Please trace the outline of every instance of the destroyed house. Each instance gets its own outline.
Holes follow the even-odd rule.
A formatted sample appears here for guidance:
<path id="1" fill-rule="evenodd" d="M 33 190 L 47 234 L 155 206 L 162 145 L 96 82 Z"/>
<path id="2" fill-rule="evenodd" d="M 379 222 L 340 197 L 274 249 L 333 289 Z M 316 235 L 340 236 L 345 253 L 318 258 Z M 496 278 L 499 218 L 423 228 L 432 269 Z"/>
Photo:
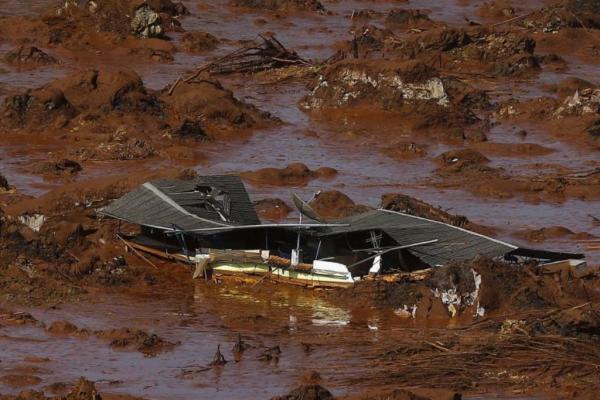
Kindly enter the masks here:
<path id="1" fill-rule="evenodd" d="M 165 246 L 176 251 L 185 251 L 193 255 L 197 247 L 245 249 L 264 248 L 270 233 L 275 237 L 279 235 L 291 235 L 295 239 L 292 228 L 305 229 L 315 225 L 281 224 L 261 224 L 243 183 L 238 176 L 225 175 L 223 176 L 205 176 L 190 180 L 177 180 L 163 179 L 145 183 L 112 203 L 101 211 L 102 215 L 141 226 L 141 233 L 135 240 L 151 245 Z"/>
<path id="2" fill-rule="evenodd" d="M 454 261 L 467 261 L 480 256 L 512 262 L 533 259 L 543 263 L 582 259 L 583 255 L 542 251 L 526 249 L 445 223 L 399 212 L 381 209 L 367 212 L 334 221 L 325 221 L 305 202 L 296 196 L 292 199 L 306 222 L 294 224 L 261 224 L 241 179 L 236 176 L 207 176 L 185 181 L 164 179 L 145 183 L 103 209 L 100 214 L 141 226 L 139 235 L 126 238 L 126 243 L 133 247 L 153 254 L 194 264 L 199 259 L 229 263 L 227 271 L 257 271 L 257 267 L 272 274 L 272 262 L 276 262 L 282 273 L 289 275 L 296 269 L 302 269 L 305 282 L 313 268 L 344 276 L 344 282 L 367 275 L 417 270 L 445 265 Z"/>
<path id="3" fill-rule="evenodd" d="M 454 261 L 467 261 L 479 257 L 512 261 L 531 259 L 543 262 L 553 262 L 573 259 L 578 260 L 584 257 L 580 254 L 562 253 L 527 249 L 449 224 L 408 214 L 390 210 L 378 209 L 337 220 L 338 226 L 313 227 L 310 232 L 318 239 L 319 258 L 333 258 L 350 263 L 353 275 L 361 276 L 367 274 L 372 266 L 368 254 L 379 254 L 381 270 L 400 270 L 405 271 L 446 265 Z M 305 203 L 301 203 L 295 199 L 298 209 L 309 218 L 318 218 L 315 212 Z M 366 260 L 361 263 L 361 258 Z"/>

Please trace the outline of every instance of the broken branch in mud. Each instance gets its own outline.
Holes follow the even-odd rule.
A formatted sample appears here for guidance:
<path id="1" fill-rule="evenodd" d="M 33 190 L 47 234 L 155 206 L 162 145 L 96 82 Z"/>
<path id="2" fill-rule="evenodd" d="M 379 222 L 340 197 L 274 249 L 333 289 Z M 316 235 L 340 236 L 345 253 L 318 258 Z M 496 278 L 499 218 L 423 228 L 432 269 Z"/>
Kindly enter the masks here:
<path id="1" fill-rule="evenodd" d="M 115 236 L 125 244 L 126 248 L 130 249 L 140 258 L 156 269 L 158 269 L 158 267 L 148 259 L 139 252 L 133 247 L 126 242 L 120 235 L 117 235 Z"/>
<path id="2" fill-rule="evenodd" d="M 227 362 L 224 356 L 220 351 L 220 343 L 217 348 L 217 350 L 213 358 L 213 361 L 208 365 L 213 366 L 222 366 L 226 364 Z"/>
<path id="3" fill-rule="evenodd" d="M 499 26 L 516 21 L 527 17 L 533 14 L 535 12 L 528 12 L 530 13 L 523 14 L 506 20 L 490 25 L 491 28 Z"/>
<path id="4" fill-rule="evenodd" d="M 594 374 L 600 365 L 597 351 L 593 349 L 594 345 L 583 340 L 552 335 L 544 335 L 530 336 L 518 331 L 507 334 L 492 333 L 481 342 L 481 331 L 473 334 L 462 333 L 460 343 L 455 343 L 451 339 L 448 346 L 443 342 L 422 342 L 442 352 L 433 352 L 415 343 L 414 347 L 422 350 L 407 355 L 405 345 L 396 351 L 387 352 L 381 356 L 390 365 L 391 375 L 398 384 L 420 382 L 427 382 L 428 387 L 441 387 L 468 388 L 474 385 L 514 385 L 516 376 L 524 376 L 543 362 L 554 377 L 569 375 L 569 371 L 578 370 L 583 376 Z M 481 368 L 476 375 L 472 375 L 472 369 L 475 365 Z M 506 373 L 509 364 L 511 373 Z"/>
<path id="5" fill-rule="evenodd" d="M 205 72 L 222 75 L 237 73 L 251 73 L 297 65 L 313 65 L 310 61 L 306 60 L 301 57 L 294 51 L 289 50 L 273 36 L 267 37 L 259 34 L 259 36 L 263 43 L 242 47 L 198 69 L 189 76 L 185 78 L 179 77 L 173 84 L 167 93 L 171 95 L 177 86 L 182 80 L 187 83 L 198 77 L 201 73 Z"/>
<path id="6" fill-rule="evenodd" d="M 598 174 L 600 174 L 600 168 L 596 168 L 594 169 L 589 171 L 576 173 L 564 175 L 564 177 L 568 177 L 574 179 L 578 179 L 585 178 Z"/>

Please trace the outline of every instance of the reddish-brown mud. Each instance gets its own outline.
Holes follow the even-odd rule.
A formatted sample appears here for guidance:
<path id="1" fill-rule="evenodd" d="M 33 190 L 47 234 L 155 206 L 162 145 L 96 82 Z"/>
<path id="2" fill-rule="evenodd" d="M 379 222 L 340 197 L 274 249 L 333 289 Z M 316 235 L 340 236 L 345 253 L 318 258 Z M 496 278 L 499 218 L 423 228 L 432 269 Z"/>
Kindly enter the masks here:
<path id="1" fill-rule="evenodd" d="M 0 399 L 74 399 L 193 398 L 260 399 L 355 398 L 374 399 L 539 398 L 596 399 L 599 387 L 599 279 L 596 267 L 600 262 L 600 97 L 598 76 L 600 35 L 596 1 L 536 1 L 326 0 L 78 1 L 2 2 L 0 13 Z M 159 177 L 191 178 L 197 174 L 242 174 L 261 217 L 266 220 L 297 220 L 288 195 L 295 191 L 326 219 L 336 219 L 379 206 L 437 220 L 511 242 L 555 250 L 587 253 L 589 269 L 545 269 L 534 265 L 509 268 L 484 260 L 398 277 L 398 283 L 364 280 L 348 291 L 320 292 L 238 279 L 193 282 L 186 267 L 130 254 L 115 233 L 136 233 L 136 227 L 101 219 L 96 211 L 142 182 Z M 256 40 L 259 34 L 272 34 L 305 63 L 261 69 L 259 73 L 192 74 L 202 66 Z M 224 359 L 212 363 L 217 348 Z M 450 293 L 462 301 L 447 302 Z"/>

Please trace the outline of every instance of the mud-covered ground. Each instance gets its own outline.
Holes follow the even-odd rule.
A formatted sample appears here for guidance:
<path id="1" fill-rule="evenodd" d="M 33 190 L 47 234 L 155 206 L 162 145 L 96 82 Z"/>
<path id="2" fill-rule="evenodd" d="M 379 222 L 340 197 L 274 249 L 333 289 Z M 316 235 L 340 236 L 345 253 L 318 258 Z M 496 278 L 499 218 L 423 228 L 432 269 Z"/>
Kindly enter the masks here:
<path id="1" fill-rule="evenodd" d="M 600 380 L 598 265 L 600 261 L 600 5 L 590 0 L 538 1 L 318 0 L 74 1 L 0 1 L 0 398 L 93 398 L 97 391 L 105 398 L 356 398 L 383 399 L 456 398 L 595 398 Z M 408 276 L 402 283 L 366 282 L 344 291 L 312 291 L 244 281 L 193 282 L 184 266 L 144 261 L 127 251 L 116 237 L 117 223 L 100 219 L 95 211 L 150 178 L 240 173 L 263 220 L 296 220 L 289 198 L 291 190 L 306 198 L 323 191 L 313 205 L 323 216 L 333 218 L 381 206 L 438 219 L 520 245 L 586 254 L 590 267 L 585 272 L 490 264 L 488 260 L 448 267 L 421 281 Z M 253 47 L 268 53 L 271 34 L 288 50 L 284 58 L 240 60 L 225 57 L 237 49 Z M 449 308 L 436 293 L 455 288 L 466 299 L 458 309 Z M 476 275 L 483 277 L 476 303 L 485 309 L 482 317 L 471 297 Z M 218 346 L 228 363 L 212 363 Z"/>

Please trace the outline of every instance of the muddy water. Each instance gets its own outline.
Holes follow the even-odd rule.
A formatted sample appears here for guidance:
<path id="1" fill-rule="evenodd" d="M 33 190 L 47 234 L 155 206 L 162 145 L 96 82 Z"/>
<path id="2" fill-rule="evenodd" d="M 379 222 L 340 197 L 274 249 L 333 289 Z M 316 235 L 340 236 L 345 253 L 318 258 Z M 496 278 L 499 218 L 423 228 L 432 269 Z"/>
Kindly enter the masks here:
<path id="1" fill-rule="evenodd" d="M 67 320 L 89 330 L 123 327 L 134 327 L 154 332 L 171 341 L 181 343 L 172 351 L 151 358 L 134 352 L 118 352 L 110 349 L 107 342 L 92 338 L 73 338 L 47 335 L 40 327 L 0 328 L 2 372 L 23 364 L 26 356 L 49 358 L 49 362 L 41 364 L 46 373 L 38 374 L 43 380 L 37 387 L 42 388 L 53 382 L 72 381 L 82 375 L 98 382 L 101 390 L 108 392 L 122 392 L 152 398 L 204 398 L 227 399 L 267 398 L 284 392 L 297 383 L 304 370 L 318 369 L 336 394 L 344 394 L 352 377 L 362 376 L 368 368 L 368 355 L 364 348 L 376 349 L 384 334 L 380 328 L 390 332 L 401 327 L 382 322 L 390 316 L 374 314 L 366 316 L 329 304 L 310 291 L 264 285 L 256 289 L 199 285 L 186 297 L 174 294 L 167 300 L 147 300 L 141 303 L 136 299 L 117 296 L 98 298 L 95 303 L 60 306 L 57 310 L 35 310 L 33 316 L 47 323 L 57 320 Z M 231 350 L 239 332 L 251 347 L 235 362 Z M 257 359 L 265 349 L 277 345 L 282 351 L 278 361 L 261 361 Z M 208 368 L 218 344 L 229 362 L 224 367 Z M 0 394 L 18 391 L 0 384 Z M 302 343 L 309 343 L 312 350 L 306 351 Z"/>
<path id="2" fill-rule="evenodd" d="M 307 368 L 319 370 L 326 386 L 338 396 L 368 388 L 368 383 L 353 385 L 355 379 L 377 370 L 371 359 L 407 336 L 435 333 L 435 328 L 417 329 L 382 311 L 354 309 L 328 303 L 318 293 L 262 284 L 258 289 L 207 286 L 202 283 L 178 293 L 166 294 L 162 300 L 101 295 L 93 302 L 61 306 L 51 310 L 33 310 L 34 317 L 46 323 L 64 319 L 89 330 L 134 327 L 156 333 L 168 340 L 182 342 L 171 351 L 149 358 L 135 352 L 114 351 L 102 339 L 49 336 L 38 326 L 0 327 L 0 371 L 3 375 L 13 366 L 24 365 L 26 356 L 47 357 L 49 361 L 40 365 L 42 382 L 35 389 L 56 382 L 70 382 L 82 375 L 99 382 L 101 391 L 126 393 L 161 399 L 213 398 L 218 399 L 265 398 L 288 391 Z M 519 200 L 482 200 L 462 190 L 437 190 L 424 184 L 436 167 L 429 159 L 397 161 L 382 155 L 381 150 L 397 139 L 416 140 L 412 132 L 398 131 L 392 120 L 371 124 L 333 124 L 303 113 L 296 104 L 309 90 L 300 83 L 266 86 L 249 78 L 229 78 L 223 80 L 239 96 L 280 117 L 286 123 L 228 143 L 201 144 L 206 161 L 194 167 L 201 173 L 232 173 L 301 161 L 313 168 L 324 166 L 336 168 L 340 173 L 330 181 L 316 180 L 297 188 L 249 186 L 252 198 L 277 197 L 287 199 L 292 190 L 308 199 L 316 190 L 339 189 L 361 203 L 376 206 L 382 193 L 402 192 L 465 215 L 474 221 L 499 228 L 498 237 L 512 241 L 514 231 L 562 224 L 577 232 L 584 231 L 600 236 L 600 227 L 592 225 L 590 214 L 600 217 L 600 203 L 571 200 L 561 203 L 530 204 Z M 186 30 L 205 30 L 225 40 L 254 39 L 259 32 L 274 31 L 282 42 L 309 58 L 326 58 L 332 54 L 331 44 L 348 38 L 351 10 L 367 8 L 383 13 L 399 4 L 393 1 L 357 1 L 325 2 L 326 7 L 334 12 L 333 16 L 304 15 L 277 19 L 258 14 L 236 14 L 222 7 L 222 1 L 213 0 L 200 2 L 185 1 L 193 15 L 182 20 Z M 537 143 L 555 150 L 551 154 L 529 158 L 492 156 L 492 165 L 526 174 L 540 172 L 525 165 L 536 163 L 556 163 L 584 169 L 599 162 L 596 156 L 530 127 L 505 124 L 496 126 L 488 136 L 491 142 L 516 143 L 516 130 L 528 129 L 527 142 Z M 38 195 L 57 185 L 23 171 L 32 158 L 28 154 L 29 144 L 15 144 L 13 148 L 0 148 L 0 171 L 24 193 Z M 192 56 L 179 51 L 171 64 L 146 63 L 132 66 L 142 75 L 148 88 L 161 89 L 185 71 L 237 46 L 232 42 L 205 56 Z M 543 72 L 537 80 L 499 83 L 497 92 L 525 99 L 549 94 L 542 87 L 572 75 L 595 81 L 598 73 L 596 67 L 575 61 L 565 74 Z M 21 72 L 1 65 L 0 86 L 12 89 L 36 87 L 73 69 L 68 62 L 56 67 Z M 475 5 L 463 1 L 445 2 L 414 0 L 409 7 L 431 9 L 432 17 L 454 25 L 464 24 L 464 16 L 472 16 Z M 88 165 L 80 180 L 111 172 L 168 167 L 169 161 L 142 163 L 97 163 Z M 0 15 L 29 15 L 48 1 L 0 2 Z M 546 241 L 544 248 L 569 251 L 586 251 L 585 244 L 570 240 Z M 230 350 L 239 332 L 254 348 L 247 351 L 239 362 L 234 362 Z M 264 348 L 277 345 L 283 350 L 278 362 L 257 360 Z M 219 343 L 229 363 L 221 368 L 207 368 Z M 432 157 L 451 148 L 446 144 L 430 142 L 428 151 Z M 586 252 L 592 262 L 600 262 L 600 251 Z M 19 390 L 0 384 L 0 393 L 14 393 Z M 11 47 L 0 41 L 0 56 Z M 106 64 L 119 65 L 119 60 L 102 59 Z M 307 354 L 302 343 L 313 345 Z"/>
<path id="3" fill-rule="evenodd" d="M 49 335 L 39 326 L 0 327 L 0 375 L 34 364 L 26 362 L 26 357 L 46 358 L 46 362 L 36 364 L 39 370 L 34 374 L 43 380 L 32 388 L 41 389 L 55 382 L 72 382 L 82 375 L 97 382 L 98 389 L 105 393 L 121 393 L 159 399 L 213 398 L 218 399 L 265 399 L 285 392 L 297 384 L 304 371 L 316 369 L 322 374 L 323 382 L 336 395 L 354 394 L 362 390 L 389 389 L 385 386 L 370 387 L 367 377 L 377 375 L 379 365 L 372 359 L 410 337 L 436 336 L 436 326 L 417 328 L 389 312 L 343 307 L 326 302 L 317 292 L 266 284 L 256 287 L 215 286 L 199 283 L 189 291 L 169 293 L 164 300 L 132 298 L 118 295 L 98 296 L 94 302 L 71 305 L 59 305 L 57 309 L 33 310 L 32 314 L 40 321 L 47 324 L 59 320 L 67 320 L 90 331 L 123 327 L 134 327 L 158 334 L 165 339 L 179 344 L 171 351 L 149 358 L 135 352 L 112 350 L 106 341 L 90 337 L 85 338 Z M 237 359 L 230 351 L 239 333 L 250 347 Z M 229 363 L 221 367 L 208 367 L 218 344 Z M 282 351 L 278 360 L 265 361 L 258 359 L 266 349 L 278 345 Z M 0 384 L 0 393 L 16 393 L 19 389 Z M 473 399 L 491 398 L 474 394 Z"/>

